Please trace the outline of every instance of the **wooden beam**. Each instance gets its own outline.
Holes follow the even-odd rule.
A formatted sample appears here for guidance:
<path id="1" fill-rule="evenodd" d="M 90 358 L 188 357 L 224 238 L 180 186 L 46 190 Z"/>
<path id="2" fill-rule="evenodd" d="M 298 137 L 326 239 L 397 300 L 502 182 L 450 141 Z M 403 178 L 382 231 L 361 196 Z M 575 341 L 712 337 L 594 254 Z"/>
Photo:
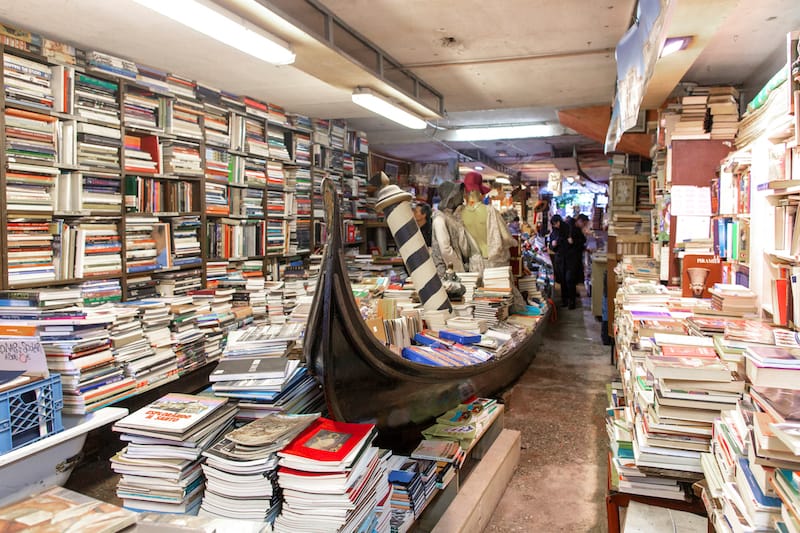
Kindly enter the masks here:
<path id="1" fill-rule="evenodd" d="M 611 107 L 602 105 L 586 107 L 558 110 L 558 117 L 561 124 L 591 139 L 605 144 L 606 138 L 611 118 Z M 653 142 L 652 135 L 648 133 L 624 133 L 621 138 L 615 151 L 634 154 L 649 158 Z"/>
<path id="2" fill-rule="evenodd" d="M 460 489 L 457 495 L 431 533 L 465 533 L 485 530 L 497 505 L 500 500 L 518 465 L 520 456 L 521 436 L 520 431 L 503 429 L 486 454 L 476 466 Z"/>

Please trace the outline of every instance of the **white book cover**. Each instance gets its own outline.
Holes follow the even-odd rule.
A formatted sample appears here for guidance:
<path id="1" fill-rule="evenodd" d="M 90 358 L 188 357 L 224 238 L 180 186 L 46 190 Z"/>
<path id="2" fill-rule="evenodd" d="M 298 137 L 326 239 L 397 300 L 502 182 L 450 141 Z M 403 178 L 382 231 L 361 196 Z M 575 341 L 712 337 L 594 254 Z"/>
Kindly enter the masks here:
<path id="1" fill-rule="evenodd" d="M 126 427 L 178 433 L 184 432 L 208 416 L 227 402 L 225 398 L 221 398 L 173 393 L 169 393 L 158 400 L 142 408 L 116 423 L 123 432 Z"/>

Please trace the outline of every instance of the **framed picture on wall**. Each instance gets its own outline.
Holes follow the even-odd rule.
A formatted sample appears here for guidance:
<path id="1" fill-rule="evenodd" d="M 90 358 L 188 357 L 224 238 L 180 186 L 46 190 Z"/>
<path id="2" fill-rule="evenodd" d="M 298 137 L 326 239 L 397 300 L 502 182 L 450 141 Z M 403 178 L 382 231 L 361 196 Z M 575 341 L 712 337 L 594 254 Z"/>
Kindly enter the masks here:
<path id="1" fill-rule="evenodd" d="M 386 175 L 395 180 L 397 179 L 399 172 L 399 166 L 394 163 L 386 162 L 385 164 L 384 171 Z"/>
<path id="2" fill-rule="evenodd" d="M 611 191 L 610 206 L 612 210 L 634 211 L 635 206 L 636 195 L 635 184 L 635 176 L 617 175 L 611 178 Z"/>

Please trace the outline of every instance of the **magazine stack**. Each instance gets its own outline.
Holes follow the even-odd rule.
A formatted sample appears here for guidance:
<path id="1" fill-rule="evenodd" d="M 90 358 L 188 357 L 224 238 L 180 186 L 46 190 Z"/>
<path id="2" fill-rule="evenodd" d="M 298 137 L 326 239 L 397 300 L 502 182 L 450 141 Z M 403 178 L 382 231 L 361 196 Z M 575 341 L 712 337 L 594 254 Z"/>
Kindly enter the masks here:
<path id="1" fill-rule="evenodd" d="M 196 514 L 200 506 L 203 493 L 204 482 L 200 455 L 223 434 L 231 429 L 236 411 L 235 406 L 228 404 L 226 399 L 204 396 L 170 393 L 115 423 L 113 430 L 122 433 L 121 439 L 130 443 L 111 459 L 112 470 L 122 475 L 117 487 L 117 496 L 122 499 L 125 508 L 138 511 L 149 511 L 169 513 Z"/>
<path id="2" fill-rule="evenodd" d="M 377 433 L 374 425 L 337 422 L 320 417 L 279 453 L 278 481 L 284 496 L 283 510 L 275 522 L 275 530 L 283 532 L 339 531 L 388 531 L 390 514 L 384 510 L 390 494 L 387 471 L 388 452 L 383 452 L 371 444 Z"/>
<path id="3" fill-rule="evenodd" d="M 206 479 L 206 489 L 199 515 L 204 516 L 243 519 L 272 523 L 280 511 L 281 495 L 277 480 L 278 458 L 275 454 L 320 416 L 316 414 L 292 416 L 276 414 L 263 417 L 228 433 L 212 447 L 204 452 L 205 461 L 202 466 Z"/>

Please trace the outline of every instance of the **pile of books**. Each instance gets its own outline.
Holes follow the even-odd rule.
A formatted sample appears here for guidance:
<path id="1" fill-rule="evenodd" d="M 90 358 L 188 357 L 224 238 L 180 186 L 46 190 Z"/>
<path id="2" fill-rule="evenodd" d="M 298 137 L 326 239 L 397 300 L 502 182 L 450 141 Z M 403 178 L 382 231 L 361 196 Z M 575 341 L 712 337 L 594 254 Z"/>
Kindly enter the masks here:
<path id="1" fill-rule="evenodd" d="M 123 501 L 124 507 L 131 510 L 187 514 L 196 514 L 202 501 L 204 482 L 201 460 L 201 453 L 232 427 L 236 408 L 223 399 L 212 397 L 170 393 L 115 423 L 112 429 L 122 434 L 120 439 L 130 442 L 123 450 L 111 458 L 111 468 L 121 476 L 117 488 L 117 494 Z"/>
<path id="2" fill-rule="evenodd" d="M 277 477 L 278 459 L 276 454 L 320 416 L 316 414 L 306 415 L 268 415 L 227 433 L 223 438 L 203 453 L 205 460 L 202 466 L 206 479 L 206 489 L 199 515 L 251 520 L 272 523 L 280 511 L 282 499 Z"/>
<path id="3" fill-rule="evenodd" d="M 415 459 L 405 456 L 397 455 L 390 458 L 388 468 L 388 480 L 392 488 L 390 503 L 391 513 L 390 525 L 392 533 L 408 531 L 435 494 L 436 484 L 436 462 L 431 460 Z"/>
<path id="4" fill-rule="evenodd" d="M 466 302 L 469 302 L 473 300 L 475 290 L 477 286 L 478 281 L 480 274 L 477 272 L 462 272 L 457 274 L 462 284 L 465 288 L 465 293 L 462 299 Z"/>
<path id="5" fill-rule="evenodd" d="M 758 313 L 757 294 L 749 288 L 740 285 L 716 283 L 713 288 L 708 289 L 712 296 L 711 305 L 713 309 L 720 311 L 729 316 L 737 316 L 754 315 Z"/>
<path id="6" fill-rule="evenodd" d="M 298 532 L 347 530 L 351 531 L 370 530 L 388 522 L 387 513 L 378 514 L 378 506 L 388 500 L 391 490 L 387 477 L 386 464 L 389 454 L 371 445 L 377 433 L 374 425 L 345 423 L 319 418 L 279 453 L 278 483 L 283 491 L 284 501 L 282 513 L 275 521 L 275 529 Z"/>

